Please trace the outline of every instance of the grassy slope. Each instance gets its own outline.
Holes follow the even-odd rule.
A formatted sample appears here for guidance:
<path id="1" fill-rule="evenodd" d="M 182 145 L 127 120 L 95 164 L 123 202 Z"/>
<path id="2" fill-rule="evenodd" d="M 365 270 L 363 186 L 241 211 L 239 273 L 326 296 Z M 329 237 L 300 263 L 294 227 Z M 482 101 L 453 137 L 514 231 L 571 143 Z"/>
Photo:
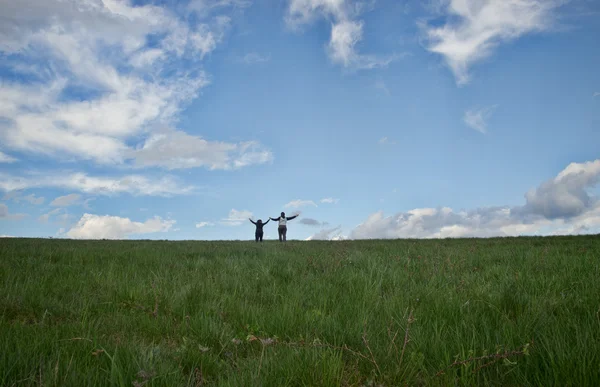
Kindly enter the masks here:
<path id="1" fill-rule="evenodd" d="M 0 239 L 0 385 L 91 385 L 95 384 L 146 385 L 359 385 L 371 382 L 386 385 L 446 385 L 450 384 L 523 385 L 600 385 L 600 237 L 528 238 L 475 240 L 305 242 L 254 244 L 250 242 L 91 241 Z M 499 352 L 499 358 L 470 359 Z M 456 360 L 467 360 L 464 365 L 449 366 Z M 523 356 L 520 352 L 527 342 L 531 345 Z"/>

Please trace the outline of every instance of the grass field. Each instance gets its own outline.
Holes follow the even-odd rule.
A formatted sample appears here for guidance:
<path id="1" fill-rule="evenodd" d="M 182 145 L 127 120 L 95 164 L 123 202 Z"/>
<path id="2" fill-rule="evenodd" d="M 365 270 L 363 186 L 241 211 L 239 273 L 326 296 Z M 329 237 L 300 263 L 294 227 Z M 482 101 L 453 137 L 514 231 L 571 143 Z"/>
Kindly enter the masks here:
<path id="1" fill-rule="evenodd" d="M 178 385 L 274 386 L 287 385 L 521 385 L 600 386 L 600 236 L 574 237 L 489 239 L 314 242 L 265 242 L 72 241 L 68 240 L 0 239 L 0 385 L 73 385 L 171 386 Z"/>

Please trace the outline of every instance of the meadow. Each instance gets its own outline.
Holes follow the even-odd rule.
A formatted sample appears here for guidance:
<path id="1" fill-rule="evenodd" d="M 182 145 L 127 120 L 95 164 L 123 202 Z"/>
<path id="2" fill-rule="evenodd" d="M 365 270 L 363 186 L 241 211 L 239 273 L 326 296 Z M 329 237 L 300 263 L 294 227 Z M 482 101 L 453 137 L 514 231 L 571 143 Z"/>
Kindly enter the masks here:
<path id="1" fill-rule="evenodd" d="M 135 386 L 398 386 L 445 385 L 600 386 L 600 236 L 431 240 L 268 242 L 79 241 L 51 239 L 0 239 L 0 386 L 81 386 L 104 385 Z"/>

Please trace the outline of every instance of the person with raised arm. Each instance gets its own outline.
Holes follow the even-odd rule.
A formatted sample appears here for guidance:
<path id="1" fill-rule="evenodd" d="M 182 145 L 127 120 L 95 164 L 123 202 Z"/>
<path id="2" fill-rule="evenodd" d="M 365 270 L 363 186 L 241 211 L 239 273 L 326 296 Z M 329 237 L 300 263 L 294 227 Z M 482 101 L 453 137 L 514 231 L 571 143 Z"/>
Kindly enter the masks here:
<path id="1" fill-rule="evenodd" d="M 287 221 L 291 220 L 297 217 L 299 214 L 290 217 L 286 217 L 285 213 L 283 212 L 282 211 L 280 217 L 276 218 L 270 218 L 270 220 L 277 221 L 278 221 L 278 227 L 279 241 L 282 242 L 286 242 L 287 226 Z"/>
<path id="2" fill-rule="evenodd" d="M 259 219 L 255 222 L 251 219 L 249 219 L 251 223 L 252 223 L 256 226 L 255 235 L 255 241 L 258 242 L 262 242 L 264 233 L 263 230 L 263 226 L 269 223 L 270 219 L 263 223 L 261 219 Z"/>

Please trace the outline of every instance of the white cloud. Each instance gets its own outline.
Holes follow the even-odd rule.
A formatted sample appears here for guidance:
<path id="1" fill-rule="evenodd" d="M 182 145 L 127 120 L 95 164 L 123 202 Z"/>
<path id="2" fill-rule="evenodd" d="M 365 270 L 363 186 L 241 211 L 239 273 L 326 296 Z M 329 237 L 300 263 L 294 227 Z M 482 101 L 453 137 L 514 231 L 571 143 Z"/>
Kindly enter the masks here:
<path id="1" fill-rule="evenodd" d="M 67 207 L 79 202 L 81 198 L 81 195 L 77 194 L 69 194 L 67 195 L 58 197 L 51 202 L 50 204 L 51 206 L 60 207 Z"/>
<path id="2" fill-rule="evenodd" d="M 511 236 L 540 234 L 573 233 L 600 233 L 600 201 L 587 191 L 600 183 L 600 159 L 586 163 L 572 163 L 554 178 L 544 183 L 537 188 L 530 191 L 525 195 L 526 202 L 524 206 L 479 208 L 467 211 L 455 211 L 450 208 L 421 208 L 385 217 L 382 211 L 373 213 L 350 233 L 350 237 L 356 239 L 385 238 L 433 238 Z"/>
<path id="3" fill-rule="evenodd" d="M 196 136 L 192 136 L 180 131 L 163 131 L 152 135 L 147 139 L 143 146 L 132 152 L 130 157 L 134 158 L 136 167 L 160 166 L 169 169 L 176 169 L 198 167 L 206 167 L 211 170 L 220 169 L 236 169 L 255 164 L 261 164 L 273 161 L 273 154 L 257 142 L 242 142 L 238 143 L 216 142 L 211 142 Z"/>
<path id="4" fill-rule="evenodd" d="M 6 154 L 1 151 L 0 152 L 0 163 L 12 163 L 17 161 L 17 159 Z"/>
<path id="5" fill-rule="evenodd" d="M 166 159 L 152 159 L 144 150 L 160 136 L 159 145 L 168 148 L 180 145 L 182 137 L 199 144 L 202 138 L 175 131 L 157 133 L 155 128 L 173 125 L 183 107 L 198 95 L 199 90 L 209 82 L 201 67 L 201 60 L 216 48 L 223 38 L 231 20 L 226 16 L 201 16 L 191 24 L 165 8 L 152 5 L 134 6 L 128 1 L 104 0 L 88 0 L 76 3 L 59 0 L 23 0 L 16 2 L 0 1 L 0 53 L 18 53 L 22 60 L 14 59 L 15 68 L 30 68 L 21 81 L 0 82 L 0 139 L 7 148 L 28 152 L 69 161 L 81 159 L 112 165 L 127 165 L 131 158 L 136 166 L 157 166 L 169 169 L 208 166 L 201 154 L 190 154 L 189 148 L 181 163 L 173 163 Z M 270 159 L 272 154 L 258 143 L 233 144 L 232 164 L 240 167 Z M 211 154 L 218 143 L 206 143 L 202 152 Z M 235 5 L 236 1 L 202 2 L 208 5 Z M 142 139 L 141 150 L 131 146 Z"/>
<path id="6" fill-rule="evenodd" d="M 189 186 L 180 186 L 176 179 L 170 176 L 154 179 L 138 175 L 128 175 L 120 177 L 98 177 L 90 176 L 84 173 L 58 174 L 39 174 L 26 177 L 18 177 L 0 173 L 0 190 L 8 192 L 31 188 L 52 187 L 92 194 L 111 195 L 126 193 L 138 196 L 168 196 L 192 193 L 193 187 Z"/>
<path id="7" fill-rule="evenodd" d="M 221 220 L 220 224 L 227 226 L 238 226 L 247 221 L 253 216 L 252 212 L 245 210 L 240 210 L 232 209 L 229 213 L 228 217 Z"/>
<path id="8" fill-rule="evenodd" d="M 566 0 L 447 0 L 442 3 L 447 20 L 443 26 L 422 25 L 429 41 L 428 50 L 443 56 L 447 64 L 454 74 L 458 84 L 466 84 L 469 80 L 469 70 L 472 65 L 490 56 L 498 45 L 518 38 L 525 34 L 547 30 L 553 25 L 554 13 L 557 7 L 563 4 Z"/>
<path id="9" fill-rule="evenodd" d="M 13 214 L 9 212 L 9 209 L 7 205 L 3 203 L 0 203 L 0 220 L 18 220 L 23 218 L 27 216 L 26 214 Z"/>
<path id="10" fill-rule="evenodd" d="M 210 222 L 203 221 L 203 222 L 196 223 L 195 227 L 198 228 L 209 227 L 214 226 L 214 223 Z"/>
<path id="11" fill-rule="evenodd" d="M 173 220 L 164 220 L 160 217 L 156 216 L 143 222 L 136 222 L 129 219 L 116 216 L 102 216 L 85 213 L 81 218 L 66 234 L 68 237 L 76 239 L 125 239 L 132 235 L 138 235 L 169 231 L 176 222 Z"/>
<path id="12" fill-rule="evenodd" d="M 487 133 L 488 122 L 497 106 L 497 105 L 487 107 L 474 109 L 470 109 L 465 112 L 463 119 L 466 124 L 470 127 L 482 133 Z"/>
<path id="13" fill-rule="evenodd" d="M 372 55 L 364 55 L 357 52 L 356 45 L 363 39 L 364 21 L 354 19 L 361 13 L 363 9 L 371 5 L 366 2 L 353 2 L 346 0 L 291 0 L 286 19 L 288 26 L 297 30 L 301 25 L 311 23 L 319 17 L 331 20 L 331 35 L 327 50 L 329 57 L 333 63 L 342 65 L 343 67 L 357 69 L 370 69 L 387 66 L 399 56 L 393 56 L 382 58 Z"/>
<path id="14" fill-rule="evenodd" d="M 305 240 L 344 240 L 347 238 L 341 234 L 341 226 L 337 227 L 328 229 L 324 229 L 314 234 Z"/>
<path id="15" fill-rule="evenodd" d="M 270 61 L 271 57 L 270 55 L 262 55 L 256 52 L 250 52 L 245 55 L 241 60 L 243 63 L 250 65 L 264 63 Z"/>
<path id="16" fill-rule="evenodd" d="M 307 206 L 312 206 L 317 207 L 317 204 L 313 202 L 315 201 L 309 200 L 302 200 L 298 199 L 290 202 L 284 205 L 284 208 L 299 208 Z"/>
<path id="17" fill-rule="evenodd" d="M 338 198 L 327 197 L 329 198 L 324 198 L 320 200 L 321 203 L 332 204 L 336 204 L 340 201 L 339 200 Z"/>
<path id="18" fill-rule="evenodd" d="M 250 6 L 253 2 L 250 0 L 191 0 L 188 6 L 189 9 L 202 15 L 210 12 L 215 10 L 229 7 L 238 8 L 244 8 Z"/>
<path id="19" fill-rule="evenodd" d="M 594 98 L 598 97 L 599 95 L 600 97 L 600 92 L 594 92 L 593 97 Z"/>

